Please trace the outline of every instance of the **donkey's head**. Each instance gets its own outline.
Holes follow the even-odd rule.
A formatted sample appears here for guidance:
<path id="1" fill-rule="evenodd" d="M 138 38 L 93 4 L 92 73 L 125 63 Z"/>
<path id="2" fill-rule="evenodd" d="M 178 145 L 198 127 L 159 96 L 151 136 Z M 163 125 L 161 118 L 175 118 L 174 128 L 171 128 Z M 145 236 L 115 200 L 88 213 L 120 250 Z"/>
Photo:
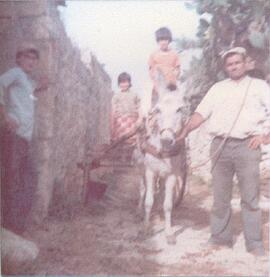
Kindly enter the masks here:
<path id="1" fill-rule="evenodd" d="M 154 114 L 156 125 L 156 129 L 160 136 L 162 147 L 167 148 L 174 146 L 176 138 L 177 133 L 181 130 L 184 124 L 185 118 L 185 111 L 186 107 L 183 98 L 180 91 L 176 90 L 176 91 L 165 93 L 153 109 L 152 112 Z"/>

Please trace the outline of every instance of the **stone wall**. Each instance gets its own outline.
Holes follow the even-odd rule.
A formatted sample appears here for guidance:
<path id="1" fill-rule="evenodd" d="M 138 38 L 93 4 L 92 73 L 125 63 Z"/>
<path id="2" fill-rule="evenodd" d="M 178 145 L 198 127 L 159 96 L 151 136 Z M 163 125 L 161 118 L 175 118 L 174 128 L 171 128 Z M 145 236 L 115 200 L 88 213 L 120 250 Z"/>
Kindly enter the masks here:
<path id="1" fill-rule="evenodd" d="M 23 41 L 31 41 L 39 47 L 41 54 L 40 65 L 36 73 L 37 76 L 47 75 L 50 80 L 50 88 L 39 95 L 36 105 L 36 122 L 34 139 L 36 152 L 36 160 L 38 167 L 38 193 L 36 209 L 40 219 L 47 215 L 49 206 L 54 192 L 58 195 L 57 201 L 66 201 L 71 205 L 80 200 L 83 184 L 83 172 L 77 168 L 77 162 L 83 161 L 86 157 L 86 152 L 94 148 L 97 143 L 105 143 L 109 141 L 109 118 L 110 102 L 112 95 L 110 79 L 94 56 L 87 66 L 81 60 L 79 50 L 73 47 L 71 41 L 67 36 L 57 10 L 57 5 L 66 3 L 63 1 L 35 0 L 33 1 L 0 1 L 0 37 L 1 41 L 0 50 L 0 74 L 15 64 L 14 58 L 18 45 Z"/>

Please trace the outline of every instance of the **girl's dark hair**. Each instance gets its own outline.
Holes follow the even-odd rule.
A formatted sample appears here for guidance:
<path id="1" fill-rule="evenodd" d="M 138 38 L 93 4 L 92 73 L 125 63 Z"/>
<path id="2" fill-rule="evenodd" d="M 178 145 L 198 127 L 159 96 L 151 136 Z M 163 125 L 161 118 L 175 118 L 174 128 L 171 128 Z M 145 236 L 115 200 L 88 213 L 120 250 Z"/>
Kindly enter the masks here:
<path id="1" fill-rule="evenodd" d="M 131 81 L 131 76 L 126 72 L 121 72 L 123 73 L 119 74 L 118 79 L 118 85 L 122 82 L 126 82 L 127 80 L 130 84 L 130 88 L 132 86 Z"/>
<path id="2" fill-rule="evenodd" d="M 170 30 L 166 27 L 162 27 L 158 29 L 155 33 L 156 40 L 157 42 L 161 40 L 169 40 L 170 43 L 172 40 L 172 34 Z"/>

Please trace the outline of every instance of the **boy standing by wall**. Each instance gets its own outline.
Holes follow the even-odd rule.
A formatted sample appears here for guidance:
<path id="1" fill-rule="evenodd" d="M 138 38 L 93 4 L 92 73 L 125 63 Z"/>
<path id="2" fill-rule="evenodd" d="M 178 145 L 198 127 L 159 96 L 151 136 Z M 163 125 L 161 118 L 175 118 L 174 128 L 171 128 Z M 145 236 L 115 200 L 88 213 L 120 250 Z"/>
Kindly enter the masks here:
<path id="1" fill-rule="evenodd" d="M 16 55 L 16 66 L 0 76 L 0 116 L 2 120 L 1 133 L 0 137 L 1 143 L 1 187 L 2 219 L 2 226 L 7 228 L 17 233 L 21 233 L 25 230 L 26 222 L 32 206 L 33 198 L 36 187 L 36 180 L 33 167 L 33 162 L 31 150 L 31 144 L 34 122 L 34 110 L 35 92 L 42 90 L 47 89 L 47 81 L 43 80 L 43 83 L 38 84 L 31 78 L 31 74 L 33 73 L 37 66 L 39 58 L 39 51 L 35 46 L 29 43 L 23 43 L 18 49 Z"/>

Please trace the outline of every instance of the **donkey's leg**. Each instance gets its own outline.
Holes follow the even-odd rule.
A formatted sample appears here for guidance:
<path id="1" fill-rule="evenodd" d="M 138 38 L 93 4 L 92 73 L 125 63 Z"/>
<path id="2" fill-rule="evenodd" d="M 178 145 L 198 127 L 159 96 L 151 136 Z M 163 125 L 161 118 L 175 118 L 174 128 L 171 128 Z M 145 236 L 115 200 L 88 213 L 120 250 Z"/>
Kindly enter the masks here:
<path id="1" fill-rule="evenodd" d="M 143 205 L 144 203 L 146 190 L 144 177 L 141 177 L 140 179 L 140 183 L 139 190 L 140 194 L 139 197 L 138 210 L 142 210 L 143 209 Z"/>
<path id="2" fill-rule="evenodd" d="M 166 181 L 165 186 L 165 197 L 163 207 L 165 218 L 165 232 L 168 245 L 169 244 L 174 244 L 176 243 L 176 239 L 173 232 L 172 225 L 171 220 L 172 222 L 172 217 L 173 199 L 176 182 L 177 180 L 175 175 L 169 175 Z"/>
<path id="3" fill-rule="evenodd" d="M 139 200 L 136 214 L 138 221 L 141 221 L 143 219 L 144 211 L 144 206 L 146 190 L 145 178 L 144 174 L 140 179 L 139 192 Z"/>
<path id="4" fill-rule="evenodd" d="M 175 189 L 175 195 L 174 200 L 173 207 L 177 207 L 181 202 L 183 198 L 185 192 L 185 188 L 182 186 L 184 185 L 182 177 L 178 176 L 177 179 Z"/>
<path id="5" fill-rule="evenodd" d="M 154 201 L 154 182 L 155 176 L 154 172 L 149 169 L 146 169 L 145 176 L 146 186 L 145 205 L 145 215 L 144 222 L 146 227 L 148 227 L 150 222 L 150 217 L 151 211 Z"/>

